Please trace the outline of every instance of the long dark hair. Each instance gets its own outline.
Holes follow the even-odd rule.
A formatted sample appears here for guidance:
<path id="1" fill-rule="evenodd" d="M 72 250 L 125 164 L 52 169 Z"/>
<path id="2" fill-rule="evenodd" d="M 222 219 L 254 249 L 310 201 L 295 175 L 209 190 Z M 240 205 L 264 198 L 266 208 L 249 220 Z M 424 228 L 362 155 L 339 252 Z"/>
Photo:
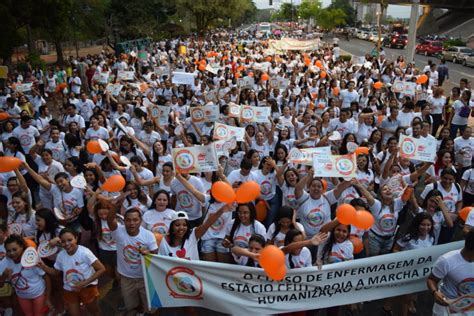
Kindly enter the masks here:
<path id="1" fill-rule="evenodd" d="M 152 200 L 151 209 L 155 209 L 156 207 L 156 200 L 160 194 L 165 194 L 168 200 L 168 202 L 167 209 L 170 205 L 170 193 L 167 191 L 163 189 L 159 189 L 154 195 Z"/>
<path id="2" fill-rule="evenodd" d="M 94 221 L 96 230 L 97 238 L 98 240 L 102 240 L 102 225 L 101 220 L 98 215 L 99 208 L 100 209 L 107 209 L 110 211 L 108 206 L 106 203 L 99 201 L 94 205 Z"/>
<path id="3" fill-rule="evenodd" d="M 434 222 L 432 217 L 429 213 L 425 212 L 424 212 L 417 214 L 413 220 L 412 221 L 407 231 L 407 234 L 401 239 L 405 242 L 409 242 L 411 240 L 418 240 L 420 236 L 419 235 L 419 227 L 422 221 L 426 219 L 430 220 L 432 226 L 430 232 L 429 231 L 429 236 L 434 239 Z"/>
<path id="4" fill-rule="evenodd" d="M 291 220 L 293 219 L 294 211 L 291 207 L 287 206 L 282 206 L 278 211 L 276 215 L 274 220 L 275 230 L 273 234 L 272 239 L 276 237 L 280 231 L 281 227 L 280 226 L 279 221 L 284 218 L 288 218 Z M 292 222 L 290 226 L 290 230 L 292 229 L 296 229 L 296 228 Z"/>
<path id="5" fill-rule="evenodd" d="M 428 201 L 430 198 L 440 196 L 442 199 L 443 197 L 443 195 L 441 191 L 437 189 L 432 189 L 434 190 L 429 191 L 424 200 L 423 201 L 422 205 L 421 205 L 424 210 L 426 210 Z M 438 206 L 435 211 L 437 211 L 436 212 L 441 210 Z"/>
<path id="6" fill-rule="evenodd" d="M 241 222 L 240 218 L 238 214 L 238 209 L 242 206 L 246 206 L 249 208 L 250 212 L 250 219 L 252 226 L 252 231 L 255 232 L 255 231 L 256 209 L 253 203 L 248 203 L 244 204 L 238 204 L 237 209 L 237 215 L 234 220 L 230 233 L 230 241 L 233 242 L 234 236 L 235 233 L 239 226 L 240 226 Z"/>
<path id="7" fill-rule="evenodd" d="M 329 256 L 333 246 L 336 242 L 335 237 L 335 231 L 338 226 L 342 225 L 347 227 L 348 229 L 348 235 L 347 239 L 350 235 L 351 225 L 348 225 L 340 224 L 335 227 L 332 230 L 328 239 L 323 248 L 322 255 L 322 261 L 324 262 Z"/>
<path id="8" fill-rule="evenodd" d="M 300 230 L 296 229 L 290 229 L 287 233 L 285 237 L 284 243 L 285 245 L 286 246 L 292 243 L 295 237 L 299 235 L 302 235 L 302 233 Z M 296 268 L 294 266 L 294 264 L 292 261 L 292 255 L 290 252 L 288 255 L 288 259 L 290 267 L 290 269 Z"/>
<path id="9" fill-rule="evenodd" d="M 51 238 L 52 239 L 56 237 L 56 233 L 58 228 L 58 222 L 56 218 L 56 217 L 51 210 L 46 208 L 43 208 L 36 211 L 35 216 L 41 218 L 45 220 L 45 227 L 44 231 L 41 231 L 37 230 L 36 237 L 36 242 L 39 243 L 42 235 L 45 234 L 49 233 Z"/>
<path id="10" fill-rule="evenodd" d="M 171 247 L 174 247 L 174 245 L 176 237 L 173 229 L 173 225 L 176 220 L 172 222 L 171 221 L 169 228 L 168 234 L 169 240 L 170 241 L 169 244 Z M 186 223 L 187 229 L 187 230 L 181 242 L 180 249 L 183 249 L 185 244 L 186 240 L 190 237 L 192 230 L 190 227 L 190 224 L 188 220 L 186 219 L 184 219 Z"/>

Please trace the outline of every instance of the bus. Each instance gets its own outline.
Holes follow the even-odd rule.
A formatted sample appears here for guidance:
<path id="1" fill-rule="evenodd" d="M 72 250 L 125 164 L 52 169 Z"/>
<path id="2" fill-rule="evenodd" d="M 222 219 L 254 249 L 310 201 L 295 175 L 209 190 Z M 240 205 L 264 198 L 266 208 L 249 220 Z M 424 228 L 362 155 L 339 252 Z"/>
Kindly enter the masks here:
<path id="1" fill-rule="evenodd" d="M 266 35 L 270 35 L 272 30 L 271 29 L 271 24 L 269 23 L 259 23 L 257 27 L 257 32 L 259 32 Z"/>

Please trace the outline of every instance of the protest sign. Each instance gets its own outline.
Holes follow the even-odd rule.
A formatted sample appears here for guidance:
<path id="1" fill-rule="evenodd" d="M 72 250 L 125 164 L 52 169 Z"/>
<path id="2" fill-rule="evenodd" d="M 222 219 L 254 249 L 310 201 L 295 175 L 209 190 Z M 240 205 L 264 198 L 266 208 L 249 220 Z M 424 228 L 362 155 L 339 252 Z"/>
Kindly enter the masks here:
<path id="1" fill-rule="evenodd" d="M 216 148 L 216 152 L 218 157 L 223 156 L 229 157 L 229 152 L 237 146 L 236 139 L 237 138 L 233 137 L 228 140 L 222 140 L 214 141 L 215 146 Z"/>
<path id="2" fill-rule="evenodd" d="M 365 61 L 365 56 L 359 56 L 353 55 L 351 61 L 353 66 L 354 65 L 360 65 L 358 66 L 364 65 Z"/>
<path id="3" fill-rule="evenodd" d="M 154 118 L 158 118 L 158 121 L 160 126 L 164 126 L 168 125 L 169 115 L 171 108 L 170 106 L 163 106 L 153 105 L 151 108 L 151 116 Z"/>
<path id="4" fill-rule="evenodd" d="M 246 106 L 242 106 L 241 111 L 241 115 L 240 120 L 243 122 L 269 123 L 269 118 L 271 115 L 271 108 L 269 107 L 262 107 Z"/>
<path id="5" fill-rule="evenodd" d="M 118 83 L 116 84 L 108 84 L 106 88 L 106 91 L 115 96 L 119 95 L 120 91 L 123 89 L 123 85 L 122 85 Z"/>
<path id="6" fill-rule="evenodd" d="M 218 161 L 215 146 L 212 142 L 209 146 L 199 146 L 179 148 L 173 148 L 172 151 L 173 163 L 175 167 L 176 173 L 195 173 L 215 171 L 218 169 Z"/>
<path id="7" fill-rule="evenodd" d="M 357 165 L 356 164 L 356 157 L 354 154 L 342 155 L 313 154 L 313 162 L 314 176 L 319 177 L 335 177 L 352 178 L 356 176 Z"/>
<path id="8" fill-rule="evenodd" d="M 31 91 L 33 83 L 18 83 L 20 84 L 16 84 L 15 89 L 16 92 L 20 92 L 23 93 Z"/>
<path id="9" fill-rule="evenodd" d="M 240 78 L 238 79 L 237 84 L 240 89 L 253 89 L 255 84 L 255 81 L 253 77 L 245 76 L 247 77 Z"/>
<path id="10" fill-rule="evenodd" d="M 214 132 L 213 136 L 214 140 L 228 140 L 232 138 L 232 137 L 236 137 L 237 142 L 238 141 L 244 141 L 245 129 L 240 127 L 231 126 L 216 122 L 214 126 Z"/>
<path id="11" fill-rule="evenodd" d="M 110 72 L 96 72 L 93 77 L 93 80 L 97 81 L 98 83 L 106 85 L 109 81 Z"/>
<path id="12" fill-rule="evenodd" d="M 395 80 L 392 86 L 392 91 L 396 93 L 402 93 L 405 95 L 409 95 L 414 96 L 416 91 L 416 83 L 412 82 L 408 82 L 399 80 Z"/>
<path id="13" fill-rule="evenodd" d="M 278 78 L 274 78 L 270 79 L 270 86 L 274 88 L 276 88 L 280 90 L 286 90 L 289 84 L 289 79 L 281 77 L 276 77 Z"/>
<path id="14" fill-rule="evenodd" d="M 400 135 L 400 156 L 402 157 L 409 158 L 415 160 L 427 162 L 434 162 L 436 158 L 437 140 L 428 138 L 422 138 L 418 139 L 410 136 Z"/>
<path id="15" fill-rule="evenodd" d="M 219 106 L 217 105 L 204 105 L 206 106 L 195 107 L 191 107 L 190 110 L 190 114 L 192 121 L 196 123 L 207 122 L 213 122 L 218 120 L 220 112 L 219 111 Z"/>
<path id="16" fill-rule="evenodd" d="M 231 102 L 230 104 L 229 102 L 229 117 L 240 118 L 241 114 L 241 106 Z"/>
<path id="17" fill-rule="evenodd" d="M 324 146 L 326 147 L 305 148 L 301 148 L 301 149 L 295 147 L 290 150 L 288 157 L 289 157 L 289 161 L 294 164 L 301 164 L 311 166 L 313 165 L 313 154 L 319 154 L 330 155 L 331 151 L 329 146 Z"/>
<path id="18" fill-rule="evenodd" d="M 174 84 L 178 84 L 189 85 L 194 86 L 195 75 L 193 73 L 177 72 L 173 72 L 172 75 L 172 83 Z"/>
<path id="19" fill-rule="evenodd" d="M 355 260 L 340 262 L 324 266 L 321 271 L 314 267 L 290 269 L 284 279 L 279 282 L 272 281 L 267 277 L 262 269 L 244 266 L 202 261 L 193 261 L 158 255 L 146 255 L 142 263 L 149 307 L 158 308 L 189 306 L 205 307 L 222 313 L 236 315 L 256 315 L 286 313 L 304 310 L 312 310 L 373 300 L 419 292 L 426 290 L 426 281 L 436 260 L 447 252 L 462 248 L 464 241 L 453 243 Z"/>
<path id="20" fill-rule="evenodd" d="M 117 76 L 119 80 L 126 80 L 124 81 L 130 80 L 134 80 L 135 75 L 134 71 L 118 71 Z"/>
<path id="21" fill-rule="evenodd" d="M 158 66 L 160 67 L 155 67 L 154 70 L 155 74 L 161 79 L 161 77 L 166 76 L 170 76 L 170 70 L 169 66 Z"/>

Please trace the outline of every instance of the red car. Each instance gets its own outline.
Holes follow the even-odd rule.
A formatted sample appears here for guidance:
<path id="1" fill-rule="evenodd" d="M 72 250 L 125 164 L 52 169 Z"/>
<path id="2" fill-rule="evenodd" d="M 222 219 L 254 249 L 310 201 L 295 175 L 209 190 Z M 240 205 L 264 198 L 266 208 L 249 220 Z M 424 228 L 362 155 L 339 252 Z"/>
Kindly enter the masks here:
<path id="1" fill-rule="evenodd" d="M 416 46 L 415 51 L 418 54 L 424 54 L 425 56 L 432 55 L 437 55 L 441 54 L 443 49 L 443 45 L 441 42 L 437 41 L 424 41 Z"/>

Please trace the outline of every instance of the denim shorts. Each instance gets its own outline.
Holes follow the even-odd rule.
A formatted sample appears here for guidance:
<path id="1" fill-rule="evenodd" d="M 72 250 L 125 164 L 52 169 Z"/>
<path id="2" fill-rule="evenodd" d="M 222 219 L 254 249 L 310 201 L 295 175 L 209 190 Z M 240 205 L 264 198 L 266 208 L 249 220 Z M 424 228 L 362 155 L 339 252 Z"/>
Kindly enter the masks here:
<path id="1" fill-rule="evenodd" d="M 224 247 L 222 244 L 223 240 L 224 239 L 216 238 L 211 238 L 213 239 L 202 240 L 201 243 L 201 252 L 204 253 L 211 253 L 215 252 L 222 253 L 229 253 L 229 249 Z"/>

